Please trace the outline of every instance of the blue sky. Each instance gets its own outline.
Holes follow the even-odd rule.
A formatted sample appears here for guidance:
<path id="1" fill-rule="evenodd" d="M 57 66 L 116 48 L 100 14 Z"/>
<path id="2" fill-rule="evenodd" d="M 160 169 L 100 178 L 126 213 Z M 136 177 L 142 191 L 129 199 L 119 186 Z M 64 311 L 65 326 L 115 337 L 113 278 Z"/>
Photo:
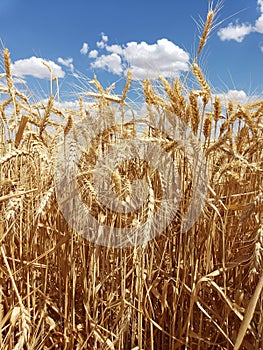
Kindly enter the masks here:
<path id="1" fill-rule="evenodd" d="M 54 76 L 57 76 L 64 92 L 71 92 L 80 84 L 76 76 L 80 73 L 88 79 L 92 79 L 94 72 L 105 87 L 114 82 L 123 83 L 127 66 L 132 69 L 134 78 L 142 79 L 147 76 L 154 78 L 158 73 L 168 77 L 184 74 L 197 49 L 199 33 L 196 22 L 206 17 L 209 2 L 205 0 L 191 0 L 177 1 L 173 0 L 151 1 L 126 1 L 53 0 L 40 1 L 32 0 L 0 0 L 0 36 L 5 46 L 11 51 L 12 68 L 15 75 L 48 93 L 49 81 L 49 71 L 42 61 L 46 61 L 52 68 Z M 216 92 L 234 93 L 242 99 L 250 94 L 263 95 L 263 0 L 224 0 L 222 8 L 218 14 L 215 28 L 199 61 L 200 65 Z"/>

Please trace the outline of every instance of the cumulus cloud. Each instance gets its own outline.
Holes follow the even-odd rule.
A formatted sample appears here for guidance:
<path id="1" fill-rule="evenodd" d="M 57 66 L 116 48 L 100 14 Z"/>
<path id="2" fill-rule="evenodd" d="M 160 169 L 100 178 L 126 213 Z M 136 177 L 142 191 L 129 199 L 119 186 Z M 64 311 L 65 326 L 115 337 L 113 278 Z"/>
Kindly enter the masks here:
<path id="1" fill-rule="evenodd" d="M 103 44 L 100 48 L 105 48 L 109 54 L 97 55 L 94 62 L 91 63 L 91 67 L 105 69 L 112 73 L 120 75 L 129 67 L 133 74 L 133 79 L 143 79 L 146 77 L 155 78 L 161 73 L 164 77 L 179 75 L 181 71 L 185 71 L 188 69 L 189 59 L 189 54 L 174 43 L 165 38 L 164 38 L 151 45 L 145 42 L 128 42 L 125 46 L 115 45 L 107 45 Z"/>
<path id="2" fill-rule="evenodd" d="M 96 50 L 91 50 L 89 54 L 89 57 L 92 58 L 96 58 L 98 55 L 98 51 Z"/>
<path id="3" fill-rule="evenodd" d="M 123 71 L 122 62 L 121 57 L 115 53 L 113 53 L 109 55 L 102 55 L 96 58 L 96 59 L 91 65 L 92 68 L 101 68 L 106 70 L 114 74 L 120 75 Z"/>
<path id="4" fill-rule="evenodd" d="M 258 0 L 258 4 L 260 12 L 263 13 L 263 0 Z"/>
<path id="5" fill-rule="evenodd" d="M 79 101 L 78 99 L 76 100 L 69 100 L 59 101 L 61 102 L 54 101 L 54 106 L 60 110 L 65 111 L 71 110 L 78 111 L 79 111 Z M 92 102 L 87 102 L 83 101 L 83 108 L 89 110 L 92 105 Z M 45 105 L 48 103 L 48 99 L 44 99 Z"/>
<path id="6" fill-rule="evenodd" d="M 88 53 L 89 47 L 88 43 L 84 42 L 80 51 L 81 54 L 86 55 Z"/>
<path id="7" fill-rule="evenodd" d="M 230 89 L 226 93 L 220 94 L 216 94 L 223 100 L 228 101 L 232 100 L 236 103 L 244 104 L 249 102 L 251 99 L 246 93 L 245 91 L 241 90 Z"/>
<path id="8" fill-rule="evenodd" d="M 263 34 L 263 13 L 256 21 L 255 26 L 255 30 L 259 33 Z"/>
<path id="9" fill-rule="evenodd" d="M 73 58 L 70 58 L 64 59 L 60 57 L 57 59 L 58 63 L 59 63 L 69 68 L 72 72 L 74 71 Z"/>
<path id="10" fill-rule="evenodd" d="M 105 42 L 109 41 L 108 40 L 108 36 L 106 35 L 102 32 L 101 34 L 102 36 L 102 40 Z"/>
<path id="11" fill-rule="evenodd" d="M 122 47 L 119 45 L 106 45 L 106 50 L 109 52 L 115 53 L 121 55 L 122 55 L 123 51 Z"/>
<path id="12" fill-rule="evenodd" d="M 136 78 L 141 79 L 145 78 L 146 76 L 153 78 L 160 74 L 164 76 L 178 75 L 180 71 L 186 71 L 188 68 L 189 54 L 167 39 L 165 38 L 159 40 L 154 44 L 149 44 L 145 42 L 138 43 L 134 42 L 127 43 L 123 53 L 124 58 L 128 62 L 133 73 Z"/>
<path id="13" fill-rule="evenodd" d="M 53 77 L 62 78 L 65 76 L 65 72 L 63 71 L 61 67 L 54 62 L 50 60 L 44 60 L 44 59 L 33 56 L 32 57 L 15 61 L 11 66 L 13 73 L 16 77 L 18 77 L 22 78 L 26 76 L 32 76 L 38 78 L 45 79 L 49 79 L 50 77 L 50 72 L 48 68 L 49 66 L 52 71 L 52 73 Z"/>
<path id="14" fill-rule="evenodd" d="M 241 42 L 242 42 L 245 37 L 255 30 L 251 24 L 245 24 L 245 23 L 233 25 L 233 23 L 230 23 L 227 27 L 223 28 L 222 28 L 218 31 L 218 35 L 221 40 L 223 41 L 230 40 L 234 40 L 240 43 Z"/>
<path id="15" fill-rule="evenodd" d="M 101 49 L 103 49 L 105 47 L 105 43 L 103 40 L 101 41 L 96 42 L 97 47 Z"/>
<path id="16" fill-rule="evenodd" d="M 102 31 L 101 36 L 101 41 L 96 42 L 97 48 L 101 49 L 105 48 L 106 44 L 107 43 L 109 39 L 107 35 L 105 35 Z"/>
<path id="17" fill-rule="evenodd" d="M 222 41 L 230 40 L 234 40 L 240 43 L 244 40 L 245 37 L 253 32 L 257 32 L 261 34 L 263 34 L 263 0 L 258 0 L 257 2 L 260 15 L 255 21 L 254 25 L 250 23 L 243 23 L 241 24 L 237 23 L 235 24 L 231 23 L 226 27 L 220 29 L 217 34 Z"/>

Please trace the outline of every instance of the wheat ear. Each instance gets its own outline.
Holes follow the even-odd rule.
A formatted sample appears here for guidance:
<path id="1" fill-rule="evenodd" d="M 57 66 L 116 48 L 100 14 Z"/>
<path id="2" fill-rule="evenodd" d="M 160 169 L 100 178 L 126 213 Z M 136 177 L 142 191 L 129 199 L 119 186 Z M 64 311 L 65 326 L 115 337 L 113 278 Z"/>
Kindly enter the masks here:
<path id="1" fill-rule="evenodd" d="M 205 45 L 207 41 L 209 35 L 211 31 L 212 23 L 214 19 L 215 15 L 215 11 L 211 9 L 208 12 L 204 28 L 200 38 L 199 45 L 197 52 L 197 56 L 199 56 Z"/>
<path id="2" fill-rule="evenodd" d="M 50 97 L 47 105 L 45 111 L 44 115 L 42 119 L 42 120 L 40 127 L 39 134 L 41 137 L 48 123 L 48 121 L 50 116 L 54 101 L 54 95 L 50 95 L 52 96 Z"/>

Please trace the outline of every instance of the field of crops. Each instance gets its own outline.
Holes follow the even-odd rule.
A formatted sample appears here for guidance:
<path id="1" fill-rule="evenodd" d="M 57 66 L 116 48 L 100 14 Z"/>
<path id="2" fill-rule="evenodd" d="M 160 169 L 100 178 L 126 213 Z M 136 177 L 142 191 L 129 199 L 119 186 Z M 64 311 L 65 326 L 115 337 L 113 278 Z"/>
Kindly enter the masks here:
<path id="1" fill-rule="evenodd" d="M 0 343 L 0 349 L 141 349 L 148 350 L 170 349 L 263 349 L 263 218 L 262 214 L 263 126 L 263 100 L 256 100 L 244 105 L 225 100 L 212 92 L 198 64 L 198 58 L 206 42 L 215 12 L 211 10 L 208 14 L 196 56 L 186 77 L 168 80 L 161 76 L 158 81 L 145 80 L 141 86 L 141 97 L 145 106 L 145 113 L 138 116 L 130 107 L 129 92 L 132 76 L 129 71 L 122 95 L 118 96 L 103 88 L 95 77 L 91 83 L 96 89 L 79 96 L 79 106 L 72 110 L 61 108 L 55 92 L 47 101 L 37 102 L 34 97 L 18 90 L 12 75 L 9 49 L 3 49 L 3 68 L 0 84 Z M 162 205 L 166 188 L 178 186 L 171 175 L 164 178 L 146 160 L 134 155 L 118 164 L 110 176 L 111 190 L 122 203 L 136 202 L 136 196 L 132 196 L 135 181 L 143 180 L 148 190 L 142 205 L 130 212 L 119 212 L 100 202 L 94 183 L 96 162 L 108 153 L 113 145 L 122 143 L 127 145 L 134 138 L 153 145 L 172 160 L 166 175 L 176 169 L 181 192 L 176 211 L 167 225 L 151 236 L 152 225 L 157 225 L 153 219 Z M 75 230 L 61 209 L 61 190 L 70 195 L 70 189 L 59 179 L 59 187 L 56 179 L 58 143 L 66 145 L 67 151 L 71 152 L 74 139 L 84 122 L 87 128 L 95 123 L 102 130 L 82 152 L 75 169 L 76 181 L 81 199 L 96 221 L 108 228 L 125 228 L 125 237 L 115 236 L 115 246 L 108 236 L 102 240 L 81 234 Z M 173 125 L 175 117 L 190 130 L 194 140 L 191 153 L 167 132 L 167 125 Z M 194 166 L 189 159 L 201 154 L 207 177 L 202 188 L 196 191 L 196 179 L 204 170 Z M 190 215 L 201 202 L 202 208 L 194 217 L 192 225 L 184 226 Z M 186 82 L 196 80 L 194 89 Z M 72 157 L 68 153 L 65 161 L 70 163 Z M 84 222 L 79 217 L 78 228 Z M 93 103 L 87 104 L 85 96 Z M 138 126 L 143 124 L 143 132 Z"/>

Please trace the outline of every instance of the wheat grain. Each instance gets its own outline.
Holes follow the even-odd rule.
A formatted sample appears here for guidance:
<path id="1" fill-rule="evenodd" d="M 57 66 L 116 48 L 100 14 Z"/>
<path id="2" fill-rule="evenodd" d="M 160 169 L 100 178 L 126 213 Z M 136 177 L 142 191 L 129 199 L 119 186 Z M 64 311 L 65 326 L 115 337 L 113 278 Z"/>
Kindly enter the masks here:
<path id="1" fill-rule="evenodd" d="M 215 13 L 211 8 L 208 12 L 204 28 L 200 38 L 199 44 L 197 52 L 197 56 L 200 55 L 200 54 L 204 47 L 207 41 L 209 35 L 211 31 L 212 24 L 215 16 Z"/>
<path id="2" fill-rule="evenodd" d="M 125 100 L 127 96 L 127 93 L 130 87 L 131 83 L 132 76 L 132 72 L 133 71 L 129 70 L 127 72 L 126 78 L 126 82 L 124 87 L 123 90 L 122 96 L 120 101 L 122 104 Z"/>
<path id="3" fill-rule="evenodd" d="M 160 76 L 159 77 L 160 81 L 163 83 L 165 92 L 166 92 L 170 100 L 170 101 L 172 108 L 173 113 L 181 118 L 185 119 L 184 117 L 186 105 L 186 101 L 184 97 L 181 93 L 181 88 L 179 84 L 179 80 L 177 78 L 175 81 L 173 87 L 170 84 L 164 77 Z"/>
<path id="4" fill-rule="evenodd" d="M 41 201 L 37 210 L 36 211 L 36 216 L 39 216 L 44 214 L 44 211 L 47 206 L 48 203 L 53 194 L 55 189 L 53 188 L 55 187 L 51 187 L 46 193 L 41 200 Z"/>
<path id="5" fill-rule="evenodd" d="M 231 136 L 231 132 L 228 132 L 223 135 L 207 149 L 206 152 L 207 155 L 211 153 L 211 152 L 216 150 L 220 148 L 220 146 L 224 144 L 230 137 Z"/>
<path id="6" fill-rule="evenodd" d="M 113 171 L 111 175 L 113 183 L 113 188 L 118 197 L 121 198 L 122 196 L 122 181 L 121 176 L 118 171 Z"/>
<path id="7" fill-rule="evenodd" d="M 196 63 L 194 63 L 192 69 L 193 69 L 193 73 L 197 79 L 199 83 L 202 88 L 202 95 L 204 107 L 208 102 L 211 95 L 210 88 L 206 81 L 200 68 Z"/>
<path id="8" fill-rule="evenodd" d="M 64 128 L 64 137 L 66 137 L 69 133 L 73 126 L 73 120 L 72 116 L 69 116 L 68 119 L 66 126 Z"/>
<path id="9" fill-rule="evenodd" d="M 212 120 L 211 116 L 208 116 L 205 120 L 204 122 L 203 131 L 204 136 L 206 140 L 209 138 L 210 138 L 212 126 Z"/>
<path id="10" fill-rule="evenodd" d="M 49 99 L 48 103 L 45 109 L 45 112 L 42 119 L 39 130 L 39 134 L 41 137 L 48 123 L 49 118 L 50 116 L 54 101 L 54 95 L 51 95 Z"/>
<path id="11" fill-rule="evenodd" d="M 234 101 L 232 100 L 231 99 L 228 103 L 227 107 L 227 111 L 226 112 L 227 118 L 230 118 L 233 112 L 234 112 L 235 104 L 234 106 Z"/>
<path id="12" fill-rule="evenodd" d="M 12 98 L 13 102 L 14 101 L 15 95 L 15 91 L 12 77 L 11 68 L 10 52 L 9 51 L 6 47 L 4 50 L 4 63 L 5 67 L 7 84 L 9 93 Z"/>
<path id="13" fill-rule="evenodd" d="M 16 134 L 15 141 L 14 143 L 16 148 L 18 147 L 22 139 L 24 131 L 26 127 L 28 119 L 26 116 L 22 116 L 17 133 Z"/>
<path id="14" fill-rule="evenodd" d="M 191 121 L 192 129 L 195 136 L 197 133 L 200 121 L 200 113 L 198 104 L 197 99 L 194 93 L 191 92 L 189 95 L 189 99 L 191 108 Z"/>
<path id="15" fill-rule="evenodd" d="M 216 96 L 213 104 L 214 108 L 213 114 L 216 125 L 221 117 L 222 110 L 221 101 L 219 97 L 217 96 Z"/>

